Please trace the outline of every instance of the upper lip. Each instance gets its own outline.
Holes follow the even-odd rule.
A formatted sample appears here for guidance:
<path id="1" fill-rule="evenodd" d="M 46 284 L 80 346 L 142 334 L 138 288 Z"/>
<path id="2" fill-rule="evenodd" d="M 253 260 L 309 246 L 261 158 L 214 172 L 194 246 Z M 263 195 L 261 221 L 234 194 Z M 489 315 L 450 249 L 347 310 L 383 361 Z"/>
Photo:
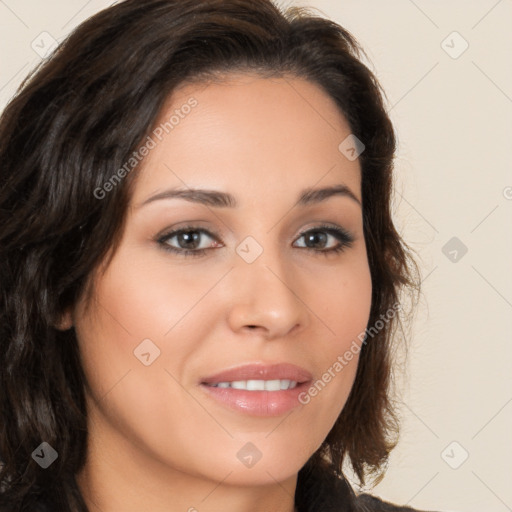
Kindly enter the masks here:
<path id="1" fill-rule="evenodd" d="M 200 383 L 207 384 L 215 384 L 221 382 L 246 381 L 249 380 L 289 380 L 297 382 L 299 384 L 312 380 L 312 376 L 310 372 L 305 369 L 295 365 L 287 363 L 269 364 L 260 364 L 247 364 L 228 369 L 202 379 Z"/>

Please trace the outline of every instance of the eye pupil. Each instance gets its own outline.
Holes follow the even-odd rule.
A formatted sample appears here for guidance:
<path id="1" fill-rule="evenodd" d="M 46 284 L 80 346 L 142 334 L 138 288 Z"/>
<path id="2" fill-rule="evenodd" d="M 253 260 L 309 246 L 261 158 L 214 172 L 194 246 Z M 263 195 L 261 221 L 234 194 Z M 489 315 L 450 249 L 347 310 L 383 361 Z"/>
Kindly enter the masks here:
<path id="1" fill-rule="evenodd" d="M 309 248 L 309 242 L 313 242 L 313 244 L 319 240 L 324 243 L 321 245 L 325 245 L 327 237 L 326 233 L 320 232 L 316 231 L 318 232 L 312 232 L 306 236 L 306 244 Z"/>
<path id="2" fill-rule="evenodd" d="M 196 248 L 198 244 L 199 243 L 197 243 L 200 237 L 200 234 L 196 231 L 187 231 L 189 232 L 184 232 L 178 235 L 178 241 L 180 246 L 181 246 L 183 241 L 185 245 L 185 248 Z"/>

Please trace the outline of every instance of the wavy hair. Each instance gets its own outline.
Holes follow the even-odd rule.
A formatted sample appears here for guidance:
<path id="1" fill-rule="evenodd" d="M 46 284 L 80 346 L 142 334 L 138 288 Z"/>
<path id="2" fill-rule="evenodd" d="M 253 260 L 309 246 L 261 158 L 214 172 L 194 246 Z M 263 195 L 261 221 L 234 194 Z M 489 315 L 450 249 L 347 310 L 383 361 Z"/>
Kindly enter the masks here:
<path id="1" fill-rule="evenodd" d="M 366 146 L 359 158 L 362 171 L 363 225 L 373 288 L 369 327 L 373 326 L 399 301 L 402 289 L 417 289 L 414 260 L 393 224 L 390 207 L 396 138 L 384 105 L 384 94 L 376 77 L 363 62 L 364 50 L 347 30 L 305 8 L 291 7 L 285 10 L 266 0 L 126 0 L 103 10 L 79 26 L 24 81 L 0 117 L 0 505 L 3 510 L 28 510 L 43 499 L 58 510 L 88 511 L 75 478 L 86 460 L 87 438 L 84 376 L 74 328 L 62 332 L 55 327 L 63 312 L 87 292 L 90 275 L 119 245 L 137 167 L 100 200 L 96 191 L 126 162 L 151 131 L 167 99 L 178 85 L 188 82 L 206 83 L 230 72 L 254 72 L 266 77 L 299 77 L 318 85 L 333 99 L 354 133 Z M 320 469 L 342 476 L 342 465 L 347 459 L 360 481 L 379 474 L 397 440 L 399 424 L 390 391 L 392 380 L 392 335 L 401 319 L 394 317 L 362 346 L 355 381 L 343 410 L 322 445 L 299 472 L 295 503 L 303 511 L 308 476 Z M 58 459 L 43 471 L 31 456 L 43 440 L 58 448 Z"/>

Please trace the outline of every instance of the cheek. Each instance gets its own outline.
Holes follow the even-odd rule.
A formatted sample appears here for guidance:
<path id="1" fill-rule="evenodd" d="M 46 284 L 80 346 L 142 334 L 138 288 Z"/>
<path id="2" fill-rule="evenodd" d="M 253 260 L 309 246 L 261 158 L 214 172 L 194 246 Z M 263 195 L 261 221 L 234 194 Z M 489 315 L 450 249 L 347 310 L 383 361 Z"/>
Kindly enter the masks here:
<path id="1" fill-rule="evenodd" d="M 103 396 L 123 379 L 123 387 L 129 381 L 138 381 L 136 391 L 131 396 L 131 403 L 138 402 L 138 395 L 152 397 L 153 390 L 168 387 L 170 376 L 163 370 L 168 369 L 176 379 L 181 380 L 185 364 L 200 342 L 208 337 L 208 332 L 217 315 L 212 304 L 205 295 L 219 278 L 217 274 L 206 271 L 194 274 L 194 278 L 182 269 L 157 262 L 141 264 L 145 260 L 127 245 L 123 251 L 118 253 L 104 274 L 97 280 L 90 311 L 84 311 L 83 305 L 78 306 L 75 325 L 84 367 L 90 386 L 97 398 Z M 143 364 L 144 359 L 151 361 L 149 366 Z"/>
<path id="2" fill-rule="evenodd" d="M 348 349 L 353 339 L 357 339 L 366 329 L 370 315 L 372 296 L 372 284 L 370 271 L 365 254 L 356 254 L 352 260 L 348 261 L 346 266 L 336 273 L 331 273 L 322 277 L 318 284 L 319 293 L 312 295 L 316 299 L 315 307 L 323 313 L 322 319 L 327 332 L 331 334 L 330 341 L 323 346 L 327 353 L 332 355 Z"/>
<path id="3" fill-rule="evenodd" d="M 204 322 L 190 322 L 202 307 L 197 307 L 206 294 L 215 284 L 219 276 L 206 270 L 192 274 L 179 267 L 166 264 L 165 256 L 154 261 L 142 256 L 136 247 L 133 251 L 128 244 L 123 251 L 117 255 L 106 272 L 98 281 L 95 291 L 95 300 L 93 305 L 96 311 L 95 317 L 87 320 L 89 329 L 93 329 L 113 351 L 126 355 L 132 353 L 139 343 L 148 338 L 157 343 L 168 344 L 168 340 L 186 323 L 190 339 L 195 337 L 191 329 L 200 329 Z"/>
<path id="4" fill-rule="evenodd" d="M 316 415 L 311 428 L 330 429 L 339 415 L 347 399 L 355 379 L 361 349 L 370 314 L 372 294 L 371 274 L 365 258 L 354 259 L 352 266 L 348 264 L 344 272 L 328 275 L 318 283 L 322 293 L 315 295 L 315 302 L 311 309 L 322 312 L 319 316 L 323 322 L 325 336 L 319 337 L 317 353 L 321 372 L 314 383 L 301 398 L 301 403 L 315 405 Z"/>

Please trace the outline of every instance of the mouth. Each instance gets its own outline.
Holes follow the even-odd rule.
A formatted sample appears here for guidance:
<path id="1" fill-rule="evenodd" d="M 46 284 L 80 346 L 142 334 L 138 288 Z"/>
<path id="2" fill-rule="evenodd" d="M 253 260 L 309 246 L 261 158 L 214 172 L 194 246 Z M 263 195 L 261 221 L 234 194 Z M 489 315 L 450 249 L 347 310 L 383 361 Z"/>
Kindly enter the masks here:
<path id="1" fill-rule="evenodd" d="M 253 416 L 279 416 L 303 404 L 299 400 L 299 395 L 308 388 L 313 379 L 311 373 L 303 368 L 286 363 L 272 365 L 252 364 L 241 366 L 223 371 L 212 376 L 201 379 L 200 386 L 216 403 L 233 410 Z"/>

